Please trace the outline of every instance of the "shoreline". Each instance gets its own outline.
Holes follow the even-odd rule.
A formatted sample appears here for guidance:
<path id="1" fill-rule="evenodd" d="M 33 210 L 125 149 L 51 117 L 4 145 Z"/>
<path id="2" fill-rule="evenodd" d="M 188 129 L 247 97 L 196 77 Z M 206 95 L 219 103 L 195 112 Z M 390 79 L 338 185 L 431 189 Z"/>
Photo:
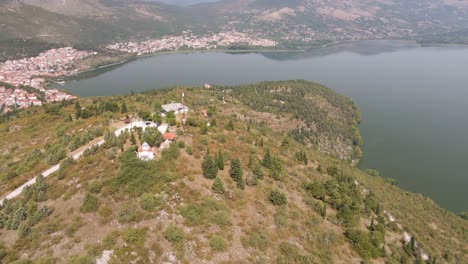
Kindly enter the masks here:
<path id="1" fill-rule="evenodd" d="M 215 52 L 224 53 L 303 53 L 309 51 L 326 48 L 366 41 L 393 41 L 397 42 L 417 45 L 421 47 L 468 47 L 468 44 L 446 43 L 436 43 L 426 44 L 414 39 L 363 39 L 361 40 L 348 40 L 336 41 L 318 46 L 312 46 L 306 49 L 273 49 L 269 48 L 249 49 L 232 50 L 223 48 L 217 49 L 184 50 L 179 50 L 161 51 L 140 55 L 133 54 L 129 53 L 121 55 L 126 58 L 118 62 L 114 62 L 97 66 L 90 66 L 90 68 L 72 75 L 66 76 L 59 76 L 47 78 L 44 88 L 49 89 L 57 89 L 71 94 L 71 93 L 58 87 L 51 87 L 52 83 L 56 83 L 58 80 L 67 81 L 79 80 L 80 75 L 92 72 L 97 70 L 104 69 L 114 66 L 124 65 L 140 58 L 148 58 L 163 55 L 191 54 L 204 53 L 217 53 Z"/>

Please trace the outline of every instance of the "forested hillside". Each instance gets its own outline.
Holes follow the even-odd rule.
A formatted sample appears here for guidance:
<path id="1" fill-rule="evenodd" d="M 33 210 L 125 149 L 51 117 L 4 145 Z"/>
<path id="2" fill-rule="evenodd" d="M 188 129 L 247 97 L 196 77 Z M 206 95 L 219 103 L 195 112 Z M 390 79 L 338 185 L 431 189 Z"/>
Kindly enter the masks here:
<path id="1" fill-rule="evenodd" d="M 352 101 L 318 84 L 302 81 L 283 81 L 262 83 L 235 87 L 216 87 L 208 89 L 184 87 L 113 97 L 80 98 L 73 102 L 49 105 L 43 108 L 33 107 L 11 114 L 0 123 L 1 197 L 40 172 L 55 164 L 60 164 L 58 170 L 47 177 L 40 177 L 17 197 L 6 201 L 0 207 L 0 263 L 93 263 L 97 259 L 113 263 L 358 263 L 436 263 L 463 263 L 467 258 L 467 220 L 441 208 L 428 198 L 399 189 L 393 180 L 381 177 L 373 170 L 360 171 L 349 162 L 359 134 L 355 128 L 360 116 Z M 161 132 L 151 127 L 143 129 L 136 126 L 117 135 L 112 132 L 142 118 L 152 124 L 167 124 L 175 140 L 165 149 Z M 164 116 L 159 115 L 163 104 L 181 100 L 183 92 L 185 104 L 191 109 L 186 115 L 169 112 Z M 136 151 L 144 141 L 154 148 L 154 160 L 144 161 L 137 158 Z M 82 157 L 73 160 L 74 154 L 84 150 Z M 102 140 L 102 145 L 90 147 Z"/>

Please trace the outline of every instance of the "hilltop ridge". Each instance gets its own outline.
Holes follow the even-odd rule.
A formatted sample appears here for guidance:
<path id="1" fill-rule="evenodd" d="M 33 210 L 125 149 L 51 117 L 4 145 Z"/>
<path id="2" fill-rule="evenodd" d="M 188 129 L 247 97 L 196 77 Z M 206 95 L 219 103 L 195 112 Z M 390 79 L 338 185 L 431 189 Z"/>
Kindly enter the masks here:
<path id="1" fill-rule="evenodd" d="M 113 97 L 79 98 L 74 101 L 29 108 L 0 124 L 2 147 L 0 178 L 2 196 L 54 164 L 60 164 L 59 169 L 46 178 L 41 177 L 18 197 L 4 203 L 0 210 L 0 260 L 9 263 L 20 260 L 35 263 L 92 263 L 97 259 L 107 259 L 111 263 L 131 262 L 206 263 L 248 262 L 255 263 L 358 263 L 365 261 L 380 263 L 410 263 L 423 260 L 429 263 L 462 263 L 466 257 L 466 220 L 441 208 L 428 198 L 401 190 L 393 180 L 379 176 L 372 170 L 362 171 L 351 165 L 360 144 L 358 127 L 359 113 L 352 101 L 319 84 L 297 80 L 234 86 L 217 86 L 208 88 L 184 87 Z M 139 160 L 135 152 L 145 141 L 154 148 L 154 160 L 147 161 Z M 181 93 L 188 112 L 178 104 L 171 106 L 178 112 L 161 114 L 163 105 L 182 101 Z M 161 126 L 172 133 L 163 137 L 159 130 Z M 67 158 L 82 152 L 83 156 L 76 159 Z"/>

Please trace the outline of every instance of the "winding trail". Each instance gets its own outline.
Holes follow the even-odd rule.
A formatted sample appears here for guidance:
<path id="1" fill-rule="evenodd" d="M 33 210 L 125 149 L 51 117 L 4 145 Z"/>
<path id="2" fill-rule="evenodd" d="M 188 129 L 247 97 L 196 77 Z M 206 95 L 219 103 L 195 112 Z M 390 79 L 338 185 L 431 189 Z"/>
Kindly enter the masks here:
<path id="1" fill-rule="evenodd" d="M 0 206 L 2 206 L 5 200 L 9 200 L 18 197 L 26 187 L 33 185 L 36 181 L 38 176 L 36 176 L 6 195 L 0 200 Z M 144 129 L 147 127 L 157 127 L 154 123 L 148 125 L 142 121 L 136 121 L 124 126 L 119 128 L 114 132 L 117 137 L 126 130 L 130 130 L 134 127 L 141 127 Z M 93 144 L 88 143 L 88 145 L 85 145 L 84 149 L 73 155 L 71 157 L 76 160 L 82 157 L 84 152 L 89 149 L 95 146 L 101 146 L 105 142 L 102 136 L 98 142 Z M 40 174 L 45 178 L 58 171 L 61 163 L 55 165 L 44 171 Z"/>

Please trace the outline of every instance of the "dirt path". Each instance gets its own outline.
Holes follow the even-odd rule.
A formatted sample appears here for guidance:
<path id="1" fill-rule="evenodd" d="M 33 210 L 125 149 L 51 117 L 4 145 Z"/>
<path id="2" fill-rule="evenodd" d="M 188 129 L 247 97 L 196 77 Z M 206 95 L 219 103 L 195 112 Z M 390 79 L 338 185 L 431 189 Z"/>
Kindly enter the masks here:
<path id="1" fill-rule="evenodd" d="M 101 146 L 104 142 L 103 136 L 93 140 L 85 145 L 81 147 L 77 150 L 69 154 L 69 156 L 76 160 L 80 158 L 86 150 L 94 146 Z M 33 185 L 36 181 L 38 176 L 36 176 L 17 188 L 6 195 L 0 200 L 0 206 L 3 205 L 5 199 L 12 199 L 19 196 L 26 187 Z M 120 127 L 114 132 L 116 136 L 118 136 L 127 129 L 129 130 L 133 127 L 141 127 L 144 129 L 147 127 L 155 127 L 155 124 L 151 124 L 147 125 L 142 121 L 137 121 Z M 45 178 L 54 173 L 58 171 L 61 163 L 55 165 L 44 171 L 40 174 Z"/>

